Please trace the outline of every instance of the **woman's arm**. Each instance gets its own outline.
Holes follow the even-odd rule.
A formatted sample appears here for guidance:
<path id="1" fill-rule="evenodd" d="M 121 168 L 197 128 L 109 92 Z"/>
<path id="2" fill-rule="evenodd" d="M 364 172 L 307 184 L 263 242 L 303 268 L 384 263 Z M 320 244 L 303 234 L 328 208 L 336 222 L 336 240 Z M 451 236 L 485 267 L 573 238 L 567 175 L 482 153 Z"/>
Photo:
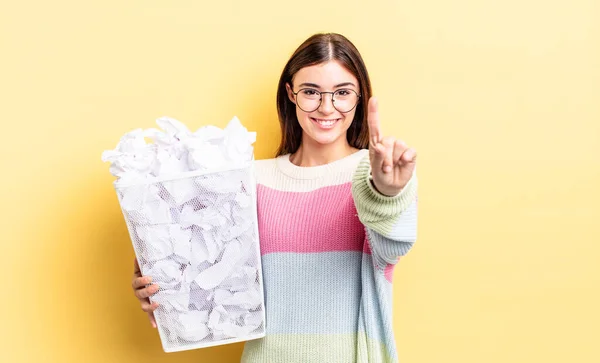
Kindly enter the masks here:
<path id="1" fill-rule="evenodd" d="M 365 225 L 373 256 L 378 265 L 383 268 L 388 264 L 393 264 L 397 262 L 399 256 L 405 255 L 411 248 L 416 240 L 417 226 L 417 188 L 418 182 L 415 169 L 409 181 L 396 196 L 385 196 L 377 190 L 372 182 L 370 160 L 366 156 L 359 164 L 353 176 L 352 185 L 352 193 L 360 221 Z"/>

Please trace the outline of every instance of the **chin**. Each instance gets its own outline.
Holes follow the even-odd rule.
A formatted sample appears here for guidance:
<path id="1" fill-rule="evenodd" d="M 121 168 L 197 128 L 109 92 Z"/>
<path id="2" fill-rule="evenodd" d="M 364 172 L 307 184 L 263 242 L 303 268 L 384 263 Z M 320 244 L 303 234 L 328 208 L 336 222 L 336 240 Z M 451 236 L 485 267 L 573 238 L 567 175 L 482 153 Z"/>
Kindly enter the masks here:
<path id="1" fill-rule="evenodd" d="M 346 137 L 345 133 L 333 133 L 325 135 L 324 135 L 320 133 L 314 134 L 316 133 L 309 133 L 307 136 L 317 143 L 321 145 L 326 145 L 333 144 L 337 142 L 342 138 Z"/>

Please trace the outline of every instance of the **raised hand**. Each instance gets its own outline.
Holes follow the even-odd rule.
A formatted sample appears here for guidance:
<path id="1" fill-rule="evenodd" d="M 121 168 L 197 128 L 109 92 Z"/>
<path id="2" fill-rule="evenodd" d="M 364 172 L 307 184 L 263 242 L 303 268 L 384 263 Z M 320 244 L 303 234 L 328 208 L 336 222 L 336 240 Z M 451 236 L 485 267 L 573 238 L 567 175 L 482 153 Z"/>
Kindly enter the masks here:
<path id="1" fill-rule="evenodd" d="M 383 137 L 381 133 L 379 120 L 377 99 L 373 97 L 369 100 L 368 109 L 368 120 L 370 144 L 369 149 L 370 162 L 372 170 L 372 177 L 375 188 L 381 193 L 387 196 L 395 196 L 403 189 L 410 179 L 414 171 L 416 163 L 416 151 L 408 147 L 404 141 L 391 137 Z"/>

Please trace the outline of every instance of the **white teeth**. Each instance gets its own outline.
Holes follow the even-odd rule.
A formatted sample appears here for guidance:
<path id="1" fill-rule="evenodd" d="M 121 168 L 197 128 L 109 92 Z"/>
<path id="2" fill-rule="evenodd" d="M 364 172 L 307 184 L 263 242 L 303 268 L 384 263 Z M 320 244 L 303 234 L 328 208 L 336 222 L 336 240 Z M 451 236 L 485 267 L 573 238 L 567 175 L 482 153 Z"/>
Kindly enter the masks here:
<path id="1" fill-rule="evenodd" d="M 315 119 L 320 125 L 327 126 L 331 126 L 337 121 L 335 120 L 323 120 Z"/>

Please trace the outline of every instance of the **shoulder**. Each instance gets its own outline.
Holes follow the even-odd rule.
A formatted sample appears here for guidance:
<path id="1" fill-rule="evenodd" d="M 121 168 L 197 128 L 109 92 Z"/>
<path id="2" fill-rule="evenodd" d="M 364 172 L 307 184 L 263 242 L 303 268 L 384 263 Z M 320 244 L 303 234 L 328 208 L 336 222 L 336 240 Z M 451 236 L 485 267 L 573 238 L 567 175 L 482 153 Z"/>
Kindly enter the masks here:
<path id="1" fill-rule="evenodd" d="M 255 169 L 256 168 L 260 168 L 271 167 L 275 165 L 276 159 L 277 158 L 270 158 L 266 159 L 254 160 Z"/>
<path id="2" fill-rule="evenodd" d="M 257 174 L 262 174 L 276 169 L 277 165 L 277 158 L 268 158 L 270 159 L 265 159 L 255 160 L 254 163 L 254 167 Z"/>
<path id="3" fill-rule="evenodd" d="M 276 177 L 278 168 L 277 167 L 277 158 L 270 158 L 266 159 L 254 160 L 254 169 L 257 183 L 263 185 L 268 184 L 272 184 L 268 182 L 271 181 Z"/>

